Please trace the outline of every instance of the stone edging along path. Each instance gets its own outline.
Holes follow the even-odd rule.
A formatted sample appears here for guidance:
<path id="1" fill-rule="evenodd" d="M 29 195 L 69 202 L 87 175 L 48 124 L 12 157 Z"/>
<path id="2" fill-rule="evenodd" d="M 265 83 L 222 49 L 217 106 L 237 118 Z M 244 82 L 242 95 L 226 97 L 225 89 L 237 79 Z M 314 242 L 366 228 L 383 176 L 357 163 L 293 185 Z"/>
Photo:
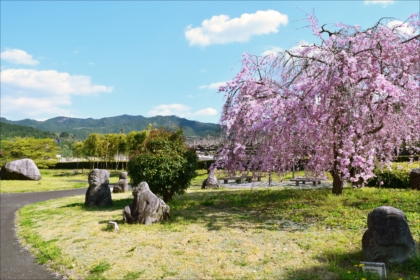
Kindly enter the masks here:
<path id="1" fill-rule="evenodd" d="M 47 269 L 43 266 L 36 263 L 32 255 L 27 250 L 22 247 L 16 237 L 15 222 L 15 214 L 17 210 L 27 204 L 62 197 L 84 194 L 86 191 L 85 187 L 80 189 L 58 191 L 23 193 L 8 193 L 0 194 L 0 280 L 39 280 L 60 279 L 60 277 Z"/>

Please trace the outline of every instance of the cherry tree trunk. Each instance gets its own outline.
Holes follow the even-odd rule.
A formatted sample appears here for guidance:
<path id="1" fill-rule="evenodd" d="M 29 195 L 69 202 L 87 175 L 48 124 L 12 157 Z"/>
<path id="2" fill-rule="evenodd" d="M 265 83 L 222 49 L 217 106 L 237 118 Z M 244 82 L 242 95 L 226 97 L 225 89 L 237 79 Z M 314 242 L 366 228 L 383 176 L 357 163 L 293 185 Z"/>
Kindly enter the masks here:
<path id="1" fill-rule="evenodd" d="M 344 181 L 340 175 L 337 171 L 331 171 L 331 174 L 333 178 L 333 184 L 332 193 L 338 195 L 342 194 L 343 190 Z"/>

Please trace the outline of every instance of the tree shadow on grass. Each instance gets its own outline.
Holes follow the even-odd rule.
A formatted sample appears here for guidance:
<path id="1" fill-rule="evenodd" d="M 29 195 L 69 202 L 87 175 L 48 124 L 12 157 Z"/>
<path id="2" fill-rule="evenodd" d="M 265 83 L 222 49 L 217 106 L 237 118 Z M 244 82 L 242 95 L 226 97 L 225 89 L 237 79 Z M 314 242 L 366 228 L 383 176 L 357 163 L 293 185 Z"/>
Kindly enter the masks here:
<path id="1" fill-rule="evenodd" d="M 77 171 L 71 170 L 73 171 L 62 171 L 58 173 L 52 174 L 53 177 L 70 177 L 82 175 L 86 174 L 87 175 L 86 173 L 82 173 L 81 171 Z M 88 179 L 84 180 L 87 181 L 87 180 Z"/>
<path id="2" fill-rule="evenodd" d="M 202 192 L 188 193 L 177 197 L 169 203 L 171 210 L 171 219 L 166 223 L 201 223 L 205 224 L 208 230 L 215 231 L 225 228 L 234 228 L 244 230 L 251 229 L 297 231 L 302 231 L 306 229 L 320 218 L 317 214 L 310 210 L 302 201 L 310 201 L 314 190 L 296 190 L 284 189 L 286 190 L 230 191 Z M 328 190 L 324 191 L 317 190 L 317 199 L 322 199 L 322 197 L 328 195 Z M 292 211 L 295 214 L 300 213 L 300 215 L 290 215 Z"/>
<path id="3" fill-rule="evenodd" d="M 79 207 L 86 211 L 112 211 L 120 209 L 122 210 L 125 206 L 131 203 L 132 199 L 131 198 L 127 198 L 125 199 L 113 199 L 113 204 L 110 206 L 99 207 L 95 206 L 89 207 L 84 205 L 84 202 L 80 202 L 72 203 L 58 207 L 61 208 L 66 208 Z"/>
<path id="4" fill-rule="evenodd" d="M 316 207 L 316 200 L 312 199 L 312 195 L 316 194 L 316 199 L 322 200 L 322 197 L 328 195 L 329 191 L 311 190 L 296 190 L 284 189 L 286 190 L 230 191 L 200 192 L 187 193 L 177 196 L 169 203 L 170 208 L 170 219 L 163 223 L 169 225 L 197 223 L 203 224 L 211 231 L 217 231 L 223 228 L 234 228 L 244 230 L 252 229 L 273 230 L 296 231 L 303 231 L 320 218 L 309 207 Z M 83 202 L 70 203 L 59 208 L 79 207 L 86 211 L 108 211 L 121 210 L 132 202 L 132 198 L 125 198 L 123 199 L 113 199 L 113 205 L 105 207 L 86 207 Z M 315 204 L 308 203 L 312 201 Z"/>

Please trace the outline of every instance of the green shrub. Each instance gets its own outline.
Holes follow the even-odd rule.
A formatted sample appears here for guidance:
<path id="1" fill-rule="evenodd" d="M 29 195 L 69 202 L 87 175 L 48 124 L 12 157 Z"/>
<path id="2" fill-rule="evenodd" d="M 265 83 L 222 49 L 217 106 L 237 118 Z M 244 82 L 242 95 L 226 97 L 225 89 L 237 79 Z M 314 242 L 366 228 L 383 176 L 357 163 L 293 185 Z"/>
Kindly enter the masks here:
<path id="1" fill-rule="evenodd" d="M 397 157 L 393 160 L 396 162 L 410 162 L 412 160 L 416 161 L 420 160 L 420 155 L 401 155 Z"/>
<path id="2" fill-rule="evenodd" d="M 161 130 L 152 130 L 141 148 L 142 151 L 131 158 L 128 164 L 128 172 L 135 186 L 142 181 L 146 181 L 149 185 L 152 192 L 162 196 L 164 201 L 169 201 L 174 195 L 183 193 L 190 184 L 191 180 L 195 175 L 195 171 L 197 167 L 197 157 L 194 151 L 187 148 L 184 141 L 182 131 L 172 132 Z"/>
<path id="3" fill-rule="evenodd" d="M 409 176 L 410 170 L 402 168 L 396 168 L 388 169 L 384 168 L 382 169 L 378 168 L 374 170 L 376 176 L 368 181 L 368 186 L 373 186 L 385 188 L 403 188 L 401 189 L 409 188 Z"/>

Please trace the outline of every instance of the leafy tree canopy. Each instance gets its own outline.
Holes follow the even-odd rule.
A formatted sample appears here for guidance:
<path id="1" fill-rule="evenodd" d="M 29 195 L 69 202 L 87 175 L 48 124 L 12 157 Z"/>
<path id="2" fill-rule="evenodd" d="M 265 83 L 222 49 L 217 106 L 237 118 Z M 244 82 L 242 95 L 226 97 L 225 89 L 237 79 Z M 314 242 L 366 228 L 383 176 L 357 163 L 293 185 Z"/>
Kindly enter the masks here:
<path id="1" fill-rule="evenodd" d="M 0 161 L 2 165 L 9 161 L 25 158 L 29 158 L 33 160 L 39 168 L 46 168 L 51 165 L 55 164 L 57 160 L 56 156 L 59 150 L 55 140 L 46 138 L 42 139 L 30 138 L 16 138 L 9 140 L 1 140 L 0 145 Z"/>

